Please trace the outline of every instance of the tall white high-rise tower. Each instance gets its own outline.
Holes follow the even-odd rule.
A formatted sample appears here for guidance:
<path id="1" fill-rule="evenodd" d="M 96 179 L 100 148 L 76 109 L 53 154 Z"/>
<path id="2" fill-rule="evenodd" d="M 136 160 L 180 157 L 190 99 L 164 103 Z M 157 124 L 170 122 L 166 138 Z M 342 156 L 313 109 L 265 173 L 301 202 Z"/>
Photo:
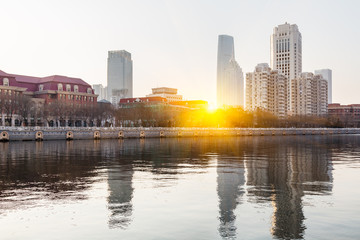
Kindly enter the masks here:
<path id="1" fill-rule="evenodd" d="M 232 106 L 244 106 L 244 83 L 243 74 L 242 70 L 238 64 L 235 59 L 234 48 L 234 41 L 232 36 L 224 35 L 219 35 L 218 42 L 217 69 L 217 107 Z"/>
<path id="2" fill-rule="evenodd" d="M 289 81 L 299 76 L 302 72 L 302 37 L 300 33 L 296 24 L 291 25 L 287 23 L 285 23 L 274 28 L 273 34 L 271 36 L 271 55 L 270 64 L 272 69 L 276 70 L 280 70 L 289 80 Z"/>
<path id="3" fill-rule="evenodd" d="M 302 37 L 300 33 L 296 24 L 291 25 L 287 23 L 274 27 L 273 33 L 271 36 L 271 55 L 270 64 L 272 69 L 278 70 L 287 77 L 290 84 L 288 84 L 290 94 L 289 99 L 291 99 L 291 80 L 301 75 L 302 71 Z M 289 102 L 288 106 L 291 114 L 292 111 L 292 106 Z"/>
<path id="4" fill-rule="evenodd" d="M 315 70 L 315 74 L 319 74 L 327 81 L 328 85 L 328 103 L 331 104 L 332 102 L 332 70 L 328 69 L 321 69 L 319 70 Z"/>
<path id="5" fill-rule="evenodd" d="M 112 104 L 117 105 L 121 98 L 133 98 L 133 63 L 131 59 L 131 54 L 124 50 L 120 51 L 109 51 L 108 54 L 107 82 L 107 89 L 108 93 L 107 95 L 108 99 Z"/>

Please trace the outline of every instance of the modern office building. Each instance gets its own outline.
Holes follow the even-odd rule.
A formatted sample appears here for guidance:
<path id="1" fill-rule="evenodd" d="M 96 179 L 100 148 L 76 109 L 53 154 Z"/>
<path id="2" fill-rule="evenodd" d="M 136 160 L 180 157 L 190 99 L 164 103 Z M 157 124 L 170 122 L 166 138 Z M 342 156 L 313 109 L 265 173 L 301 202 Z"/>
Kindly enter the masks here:
<path id="1" fill-rule="evenodd" d="M 148 97 L 161 97 L 166 99 L 168 101 L 166 102 L 178 101 L 182 101 L 182 95 L 177 95 L 178 89 L 174 88 L 162 87 L 158 87 L 160 88 L 152 88 L 152 94 L 149 94 L 145 96 Z"/>
<path id="2" fill-rule="evenodd" d="M 277 70 L 271 70 L 267 63 L 261 63 L 256 66 L 254 72 L 248 73 L 246 75 L 246 108 L 249 110 L 254 110 L 258 108 L 268 111 L 277 116 L 282 117 L 286 117 L 288 110 L 288 81 L 286 77 Z"/>
<path id="3" fill-rule="evenodd" d="M 328 85 L 328 103 L 331 104 L 332 102 L 332 70 L 330 69 L 322 69 L 318 70 L 315 70 L 315 74 L 321 74 L 326 81 L 327 79 Z"/>
<path id="4" fill-rule="evenodd" d="M 243 74 L 242 70 L 238 64 L 235 59 L 234 46 L 234 40 L 232 36 L 224 35 L 219 35 L 218 42 L 217 69 L 217 107 L 236 106 L 244 106 L 244 83 Z"/>
<path id="5" fill-rule="evenodd" d="M 290 92 L 291 84 L 291 80 L 299 76 L 302 72 L 302 37 L 296 24 L 290 25 L 292 24 L 285 23 L 274 28 L 273 33 L 271 37 L 270 65 L 273 70 L 278 70 L 287 77 L 290 82 L 289 87 L 290 98 L 291 96 L 291 90 Z M 292 105 L 288 103 L 289 110 L 292 111 Z"/>
<path id="6" fill-rule="evenodd" d="M 292 80 L 291 81 L 291 97 L 290 101 L 292 106 L 292 115 L 322 115 L 327 114 L 328 100 L 328 92 L 327 81 L 320 75 L 315 75 L 312 73 L 302 73 L 300 76 Z"/>
<path id="7" fill-rule="evenodd" d="M 133 64 L 130 53 L 124 50 L 119 51 L 109 51 L 108 54 L 107 82 L 107 98 L 112 104 L 117 105 L 121 98 L 133 98 Z"/>
<path id="8" fill-rule="evenodd" d="M 101 84 L 95 84 L 91 87 L 93 87 L 95 94 L 99 95 L 98 96 L 97 98 L 100 102 L 100 100 L 106 100 L 107 98 L 107 87 L 103 87 L 103 85 Z"/>

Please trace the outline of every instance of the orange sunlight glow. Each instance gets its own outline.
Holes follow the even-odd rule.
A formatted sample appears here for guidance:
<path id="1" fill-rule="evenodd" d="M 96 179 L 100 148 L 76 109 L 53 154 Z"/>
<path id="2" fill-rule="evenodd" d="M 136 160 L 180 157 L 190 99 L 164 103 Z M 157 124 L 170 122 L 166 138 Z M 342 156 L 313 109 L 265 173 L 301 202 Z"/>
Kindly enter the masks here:
<path id="1" fill-rule="evenodd" d="M 213 112 L 217 110 L 217 108 L 216 104 L 212 104 L 212 103 L 208 105 L 208 110 L 207 108 L 208 112 Z"/>

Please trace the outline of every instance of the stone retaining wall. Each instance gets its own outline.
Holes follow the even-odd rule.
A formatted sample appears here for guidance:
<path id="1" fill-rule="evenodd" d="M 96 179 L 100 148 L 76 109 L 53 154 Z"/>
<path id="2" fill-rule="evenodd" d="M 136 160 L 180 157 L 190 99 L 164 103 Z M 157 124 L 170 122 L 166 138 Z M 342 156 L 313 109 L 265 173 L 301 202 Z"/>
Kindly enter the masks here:
<path id="1" fill-rule="evenodd" d="M 297 128 L 46 128 L 38 127 L 32 128 L 0 127 L 0 141 L 25 141 L 60 140 L 91 139 L 110 139 L 133 138 L 153 138 L 186 137 L 205 137 L 236 136 L 276 136 L 299 135 L 322 135 L 345 134 L 360 134 L 360 128 L 301 128 L 303 129 Z"/>

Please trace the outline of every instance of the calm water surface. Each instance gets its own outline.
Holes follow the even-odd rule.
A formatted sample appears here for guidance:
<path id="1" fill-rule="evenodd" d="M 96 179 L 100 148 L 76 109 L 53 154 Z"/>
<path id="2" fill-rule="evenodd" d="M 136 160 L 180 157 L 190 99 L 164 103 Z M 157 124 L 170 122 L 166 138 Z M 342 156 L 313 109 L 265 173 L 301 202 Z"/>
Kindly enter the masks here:
<path id="1" fill-rule="evenodd" d="M 360 136 L 354 135 L 334 136 L 308 136 L 171 139 L 77 141 L 22 142 L 0 143 L 0 239 L 287 239 L 360 239 Z"/>

